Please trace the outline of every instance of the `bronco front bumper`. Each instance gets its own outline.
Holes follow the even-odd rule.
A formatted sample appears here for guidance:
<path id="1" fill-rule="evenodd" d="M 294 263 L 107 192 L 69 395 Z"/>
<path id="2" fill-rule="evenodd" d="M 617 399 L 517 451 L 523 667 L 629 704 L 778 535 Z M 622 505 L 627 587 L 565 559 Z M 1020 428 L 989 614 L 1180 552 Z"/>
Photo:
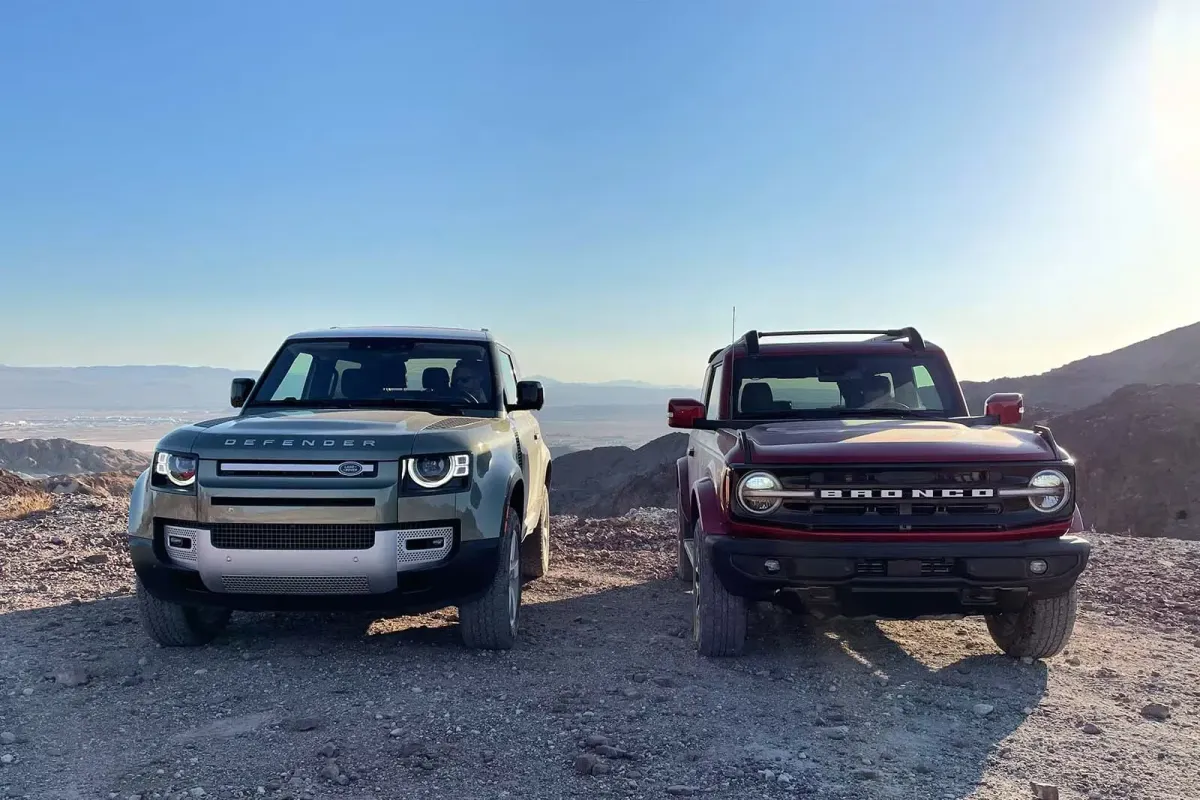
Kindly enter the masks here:
<path id="1" fill-rule="evenodd" d="M 908 618 L 942 614 L 981 614 L 1020 609 L 1027 601 L 1064 594 L 1073 586 L 1088 563 L 1091 543 L 1078 536 L 993 542 L 880 542 L 794 541 L 721 535 L 700 538 L 714 572 L 729 592 L 753 600 L 795 600 L 816 613 Z"/>

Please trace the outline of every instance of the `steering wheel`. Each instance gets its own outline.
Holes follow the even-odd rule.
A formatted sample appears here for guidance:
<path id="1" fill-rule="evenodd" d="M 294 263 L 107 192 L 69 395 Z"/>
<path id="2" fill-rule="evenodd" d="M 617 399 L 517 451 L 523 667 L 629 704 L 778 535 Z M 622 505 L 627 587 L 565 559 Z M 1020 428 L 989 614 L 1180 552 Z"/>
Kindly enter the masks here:
<path id="1" fill-rule="evenodd" d="M 868 404 L 861 406 L 866 409 L 882 408 L 886 408 L 906 410 L 912 410 L 912 407 L 901 402 L 891 397 L 884 397 L 872 401 Z"/>

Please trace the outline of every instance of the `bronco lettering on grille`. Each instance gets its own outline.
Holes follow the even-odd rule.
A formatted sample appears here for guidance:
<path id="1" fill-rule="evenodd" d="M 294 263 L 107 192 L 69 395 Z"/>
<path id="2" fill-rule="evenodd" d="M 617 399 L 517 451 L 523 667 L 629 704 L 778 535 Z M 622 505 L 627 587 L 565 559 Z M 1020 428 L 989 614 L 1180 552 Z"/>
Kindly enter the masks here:
<path id="1" fill-rule="evenodd" d="M 955 489 L 929 489 L 905 488 L 903 489 L 821 489 L 816 495 L 822 499 L 947 499 L 992 498 L 996 496 L 996 490 L 991 488 Z"/>

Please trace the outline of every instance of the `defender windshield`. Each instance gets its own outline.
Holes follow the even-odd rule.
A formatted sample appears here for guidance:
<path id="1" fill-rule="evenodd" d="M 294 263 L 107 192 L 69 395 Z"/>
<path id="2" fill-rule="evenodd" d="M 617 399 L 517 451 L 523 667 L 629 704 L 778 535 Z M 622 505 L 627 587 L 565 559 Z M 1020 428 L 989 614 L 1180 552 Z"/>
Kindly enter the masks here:
<path id="1" fill-rule="evenodd" d="M 490 351 L 483 343 L 395 338 L 297 340 L 284 346 L 266 372 L 248 405 L 265 406 L 363 408 L 402 408 L 470 411 L 494 409 L 496 403 Z"/>
<path id="2" fill-rule="evenodd" d="M 735 359 L 733 363 L 734 418 L 790 418 L 883 415 L 945 418 L 962 414 L 955 383 L 939 359 L 921 356 L 852 354 L 806 354 Z"/>

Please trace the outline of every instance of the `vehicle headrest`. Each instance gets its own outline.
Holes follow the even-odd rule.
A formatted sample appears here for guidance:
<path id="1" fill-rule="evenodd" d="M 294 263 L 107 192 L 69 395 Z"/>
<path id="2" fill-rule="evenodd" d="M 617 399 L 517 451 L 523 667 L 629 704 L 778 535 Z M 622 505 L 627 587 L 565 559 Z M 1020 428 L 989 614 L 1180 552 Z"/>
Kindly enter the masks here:
<path id="1" fill-rule="evenodd" d="M 354 399 L 364 399 L 378 397 L 382 390 L 382 385 L 374 371 L 361 368 L 347 368 L 341 372 L 341 382 L 340 386 L 343 397 Z"/>
<path id="2" fill-rule="evenodd" d="M 741 401 L 741 410 L 751 412 L 772 410 L 774 402 L 773 393 L 768 383 L 752 382 L 745 385 L 742 390 Z"/>
<path id="3" fill-rule="evenodd" d="M 448 388 L 450 384 L 450 377 L 449 373 L 445 368 L 439 367 L 429 367 L 424 370 L 422 374 L 422 384 L 424 389 L 431 390 L 439 390 Z"/>

